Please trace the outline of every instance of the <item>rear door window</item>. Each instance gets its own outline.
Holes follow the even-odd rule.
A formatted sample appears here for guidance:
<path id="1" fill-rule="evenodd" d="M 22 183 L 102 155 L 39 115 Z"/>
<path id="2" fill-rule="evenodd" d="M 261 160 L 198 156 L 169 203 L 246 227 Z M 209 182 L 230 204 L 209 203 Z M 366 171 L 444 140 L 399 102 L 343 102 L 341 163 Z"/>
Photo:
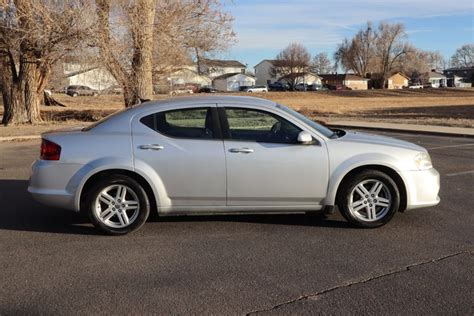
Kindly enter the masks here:
<path id="1" fill-rule="evenodd" d="M 220 138 L 217 123 L 214 117 L 213 110 L 209 107 L 203 108 L 181 109 L 155 113 L 147 116 L 140 119 L 141 123 L 161 134 L 172 137 L 181 138 L 204 139 L 211 139 Z"/>

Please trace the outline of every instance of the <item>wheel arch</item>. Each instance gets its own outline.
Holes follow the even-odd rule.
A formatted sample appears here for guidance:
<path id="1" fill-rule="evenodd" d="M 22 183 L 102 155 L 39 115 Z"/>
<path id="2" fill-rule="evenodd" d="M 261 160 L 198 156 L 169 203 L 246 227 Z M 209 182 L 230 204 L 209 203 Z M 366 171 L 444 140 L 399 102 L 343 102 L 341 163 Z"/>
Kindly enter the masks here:
<path id="1" fill-rule="evenodd" d="M 133 179 L 139 183 L 144 189 L 150 201 L 150 206 L 152 211 L 157 212 L 158 208 L 156 192 L 150 184 L 143 176 L 136 172 L 130 170 L 117 168 L 110 169 L 100 170 L 93 174 L 89 176 L 80 189 L 79 193 L 78 208 L 79 212 L 83 210 L 84 203 L 86 199 L 87 193 L 94 184 L 101 179 L 105 178 L 111 175 L 124 175 L 129 177 Z"/>
<path id="2" fill-rule="evenodd" d="M 332 204 L 330 205 L 335 205 L 341 193 L 341 189 L 342 185 L 346 180 L 350 178 L 356 174 L 366 170 L 374 170 L 382 172 L 386 174 L 391 177 L 396 184 L 399 190 L 400 196 L 400 205 L 398 211 L 402 212 L 406 209 L 407 205 L 407 198 L 408 200 L 406 185 L 403 179 L 397 171 L 389 166 L 377 164 L 369 164 L 356 167 L 346 172 L 342 178 L 337 182 L 335 193 L 330 201 Z"/>

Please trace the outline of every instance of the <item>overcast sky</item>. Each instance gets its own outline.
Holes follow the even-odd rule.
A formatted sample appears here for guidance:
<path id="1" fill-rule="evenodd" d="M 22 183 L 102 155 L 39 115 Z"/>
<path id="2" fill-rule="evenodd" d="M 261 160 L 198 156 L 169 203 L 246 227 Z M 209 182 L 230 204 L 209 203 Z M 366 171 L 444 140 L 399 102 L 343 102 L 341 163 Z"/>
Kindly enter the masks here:
<path id="1" fill-rule="evenodd" d="M 237 44 L 228 52 L 220 57 L 236 59 L 248 65 L 251 70 L 261 59 L 272 58 L 285 46 L 294 41 L 302 43 L 307 47 L 312 55 L 321 52 L 327 52 L 331 57 L 337 45 L 346 37 L 350 37 L 369 20 L 374 21 L 403 22 L 406 26 L 409 41 L 418 47 L 427 50 L 437 50 L 447 57 L 451 56 L 457 48 L 467 43 L 474 43 L 474 0 L 323 0 L 235 0 L 226 2 L 225 9 L 235 17 L 234 28 L 237 34 Z"/>

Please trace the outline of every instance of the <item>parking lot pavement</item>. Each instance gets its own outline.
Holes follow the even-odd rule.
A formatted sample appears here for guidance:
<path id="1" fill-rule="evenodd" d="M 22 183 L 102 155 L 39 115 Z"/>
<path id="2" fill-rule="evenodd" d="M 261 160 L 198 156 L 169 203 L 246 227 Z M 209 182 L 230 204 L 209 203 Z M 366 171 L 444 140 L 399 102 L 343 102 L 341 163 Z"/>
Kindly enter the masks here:
<path id="1" fill-rule="evenodd" d="M 391 223 L 379 229 L 366 230 L 350 228 L 338 213 L 325 219 L 304 215 L 262 215 L 171 217 L 148 223 L 137 233 L 121 237 L 99 236 L 88 222 L 76 214 L 39 205 L 32 200 L 26 191 L 30 165 L 39 152 L 39 141 L 0 143 L 0 314 L 24 313 L 63 314 L 151 313 L 166 314 L 206 313 L 223 314 L 267 313 L 274 314 L 299 314 L 398 313 L 473 314 L 473 250 L 474 230 L 472 193 L 474 185 L 474 143 L 472 139 L 384 133 L 417 143 L 429 149 L 435 166 L 441 173 L 441 203 L 435 207 L 398 213 Z"/>

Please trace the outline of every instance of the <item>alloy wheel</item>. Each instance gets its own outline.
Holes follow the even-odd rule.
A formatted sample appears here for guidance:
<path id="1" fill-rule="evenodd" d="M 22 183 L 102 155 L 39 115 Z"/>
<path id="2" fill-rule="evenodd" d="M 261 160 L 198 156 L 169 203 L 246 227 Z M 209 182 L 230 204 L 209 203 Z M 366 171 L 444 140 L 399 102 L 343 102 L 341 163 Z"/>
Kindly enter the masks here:
<path id="1" fill-rule="evenodd" d="M 130 187 L 120 184 L 115 185 L 111 185 L 103 189 L 97 196 L 95 200 L 94 209 L 95 214 L 98 220 L 107 226 L 113 228 L 124 228 L 132 224 L 138 217 L 140 210 L 140 203 L 137 195 Z"/>
<path id="2" fill-rule="evenodd" d="M 381 219 L 386 216 L 390 209 L 392 202 L 392 198 L 389 189 L 381 180 L 369 179 L 361 182 L 354 187 L 350 195 L 348 208 L 351 214 L 360 220 L 366 222 L 373 222 Z"/>

